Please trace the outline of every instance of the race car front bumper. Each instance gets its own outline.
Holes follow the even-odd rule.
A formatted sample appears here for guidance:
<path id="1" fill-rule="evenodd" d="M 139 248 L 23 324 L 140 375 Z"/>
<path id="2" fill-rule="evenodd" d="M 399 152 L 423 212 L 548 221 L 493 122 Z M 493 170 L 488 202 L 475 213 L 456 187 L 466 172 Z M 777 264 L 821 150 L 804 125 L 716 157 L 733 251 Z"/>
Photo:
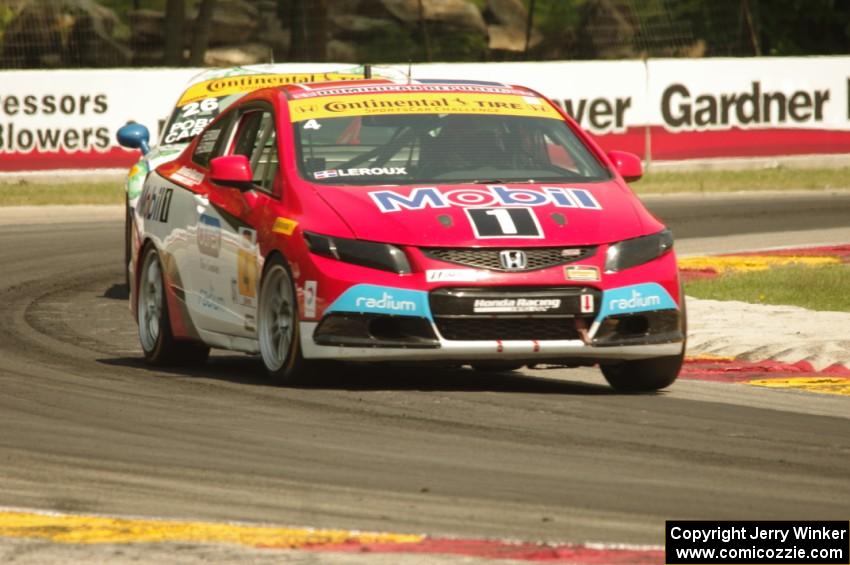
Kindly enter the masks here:
<path id="1" fill-rule="evenodd" d="M 436 360 L 461 362 L 479 360 L 495 361 L 500 360 L 523 361 L 527 363 L 547 362 L 571 364 L 575 361 L 588 362 L 607 360 L 629 360 L 678 355 L 682 353 L 684 345 L 680 333 L 678 340 L 661 343 L 646 343 L 631 345 L 611 345 L 599 346 L 586 343 L 580 339 L 570 340 L 446 340 L 438 336 L 435 343 L 429 347 L 383 344 L 367 347 L 331 345 L 321 345 L 313 338 L 318 324 L 314 322 L 300 322 L 302 353 L 305 358 L 359 361 L 401 361 Z"/>

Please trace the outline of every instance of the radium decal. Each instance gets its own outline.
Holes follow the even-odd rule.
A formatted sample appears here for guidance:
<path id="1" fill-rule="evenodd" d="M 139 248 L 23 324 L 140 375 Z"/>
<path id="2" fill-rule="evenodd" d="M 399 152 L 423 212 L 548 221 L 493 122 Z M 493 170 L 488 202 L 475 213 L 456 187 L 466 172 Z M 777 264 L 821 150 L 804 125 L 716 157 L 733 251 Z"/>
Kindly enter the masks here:
<path id="1" fill-rule="evenodd" d="M 431 318 L 427 292 L 421 291 L 365 284 L 358 284 L 350 288 L 337 298 L 326 311 L 327 313 L 336 311 L 381 314 L 401 316 L 413 316 Z"/>
<path id="2" fill-rule="evenodd" d="M 442 191 L 435 187 L 414 188 L 407 194 L 393 190 L 382 190 L 369 192 L 370 197 L 382 213 L 398 212 L 404 210 L 419 210 L 429 208 L 470 207 L 518 206 L 533 207 L 551 205 L 556 207 L 592 210 L 602 210 L 602 207 L 589 190 L 577 188 L 543 187 L 539 189 L 521 188 L 512 188 L 500 185 L 490 185 L 480 188 L 457 189 Z"/>
<path id="3" fill-rule="evenodd" d="M 603 294 L 601 308 L 598 319 L 600 320 L 607 316 L 621 314 L 635 313 L 647 311 L 669 309 L 677 309 L 677 304 L 663 287 L 656 283 L 645 283 L 630 286 L 607 290 Z"/>

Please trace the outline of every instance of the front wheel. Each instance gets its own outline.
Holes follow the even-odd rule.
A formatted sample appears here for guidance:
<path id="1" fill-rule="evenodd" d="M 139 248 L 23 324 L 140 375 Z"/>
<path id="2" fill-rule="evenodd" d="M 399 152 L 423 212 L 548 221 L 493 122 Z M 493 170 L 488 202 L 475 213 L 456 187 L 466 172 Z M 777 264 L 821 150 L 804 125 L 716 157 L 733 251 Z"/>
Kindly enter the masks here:
<path id="1" fill-rule="evenodd" d="M 145 358 L 150 363 L 156 365 L 191 365 L 204 363 L 209 356 L 209 348 L 200 343 L 176 340 L 172 335 L 160 257 L 155 248 L 151 246 L 144 252 L 137 293 L 137 312 L 140 341 Z"/>
<path id="2" fill-rule="evenodd" d="M 289 269 L 283 260 L 278 256 L 273 256 L 267 263 L 260 286 L 258 306 L 258 338 L 262 360 L 268 374 L 273 381 L 280 384 L 295 384 L 303 378 L 304 361 L 301 355 L 298 326 L 298 311 L 295 291 Z"/>
<path id="3" fill-rule="evenodd" d="M 673 356 L 627 361 L 614 364 L 602 364 L 600 368 L 606 380 L 614 389 L 624 392 L 647 392 L 656 391 L 669 386 L 676 380 L 683 364 L 684 354 L 684 348 L 682 354 Z"/>

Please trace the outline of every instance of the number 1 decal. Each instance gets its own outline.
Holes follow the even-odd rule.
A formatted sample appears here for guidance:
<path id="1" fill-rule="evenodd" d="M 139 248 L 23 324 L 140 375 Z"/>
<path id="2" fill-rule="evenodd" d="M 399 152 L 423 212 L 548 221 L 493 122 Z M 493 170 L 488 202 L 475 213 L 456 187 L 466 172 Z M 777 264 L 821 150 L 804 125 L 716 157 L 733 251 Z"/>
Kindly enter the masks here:
<path id="1" fill-rule="evenodd" d="M 515 208 L 501 207 L 499 208 L 466 208 L 465 210 L 477 239 L 500 238 L 542 238 L 543 234 L 537 217 L 532 208 Z"/>

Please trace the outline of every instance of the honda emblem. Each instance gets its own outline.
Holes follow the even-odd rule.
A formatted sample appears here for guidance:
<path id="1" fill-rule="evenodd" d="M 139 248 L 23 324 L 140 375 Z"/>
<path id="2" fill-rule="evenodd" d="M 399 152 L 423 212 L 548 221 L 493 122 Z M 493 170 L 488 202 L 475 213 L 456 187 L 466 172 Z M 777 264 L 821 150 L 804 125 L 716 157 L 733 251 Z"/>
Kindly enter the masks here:
<path id="1" fill-rule="evenodd" d="M 520 250 L 502 250 L 499 254 L 500 262 L 502 267 L 507 270 L 524 270 L 527 266 L 527 256 L 525 252 Z"/>

